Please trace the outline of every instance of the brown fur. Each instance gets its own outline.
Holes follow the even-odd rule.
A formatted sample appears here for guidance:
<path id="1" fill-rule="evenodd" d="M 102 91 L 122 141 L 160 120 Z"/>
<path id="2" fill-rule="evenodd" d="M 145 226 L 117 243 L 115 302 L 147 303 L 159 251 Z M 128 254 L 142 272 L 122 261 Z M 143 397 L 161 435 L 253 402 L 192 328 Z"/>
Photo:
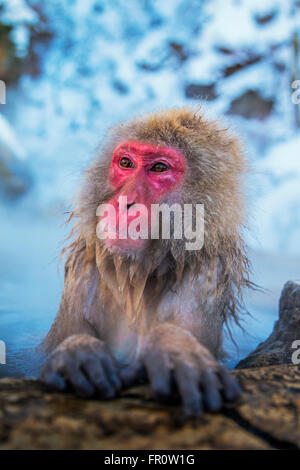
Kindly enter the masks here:
<path id="1" fill-rule="evenodd" d="M 128 336 L 128 342 L 140 341 L 133 335 L 141 336 L 154 324 L 167 321 L 185 327 L 217 357 L 222 357 L 222 325 L 231 318 L 238 321 L 239 308 L 242 303 L 242 289 L 250 284 L 248 274 L 249 266 L 241 233 L 244 222 L 243 176 L 248 169 L 238 141 L 228 130 L 222 128 L 215 122 L 208 121 L 201 113 L 188 108 L 163 111 L 143 116 L 117 126 L 110 131 L 95 160 L 86 173 L 76 207 L 71 217 L 78 220 L 77 227 L 71 232 L 75 240 L 63 251 L 69 253 L 65 268 L 65 284 L 59 313 L 43 345 L 49 352 L 68 336 L 78 333 L 87 333 L 109 342 L 113 351 L 114 342 Z M 96 210 L 99 204 L 109 201 L 113 192 L 109 183 L 108 172 L 113 151 L 120 142 L 132 140 L 159 145 L 171 146 L 182 152 L 189 164 L 184 179 L 181 203 L 205 204 L 205 243 L 201 251 L 186 251 L 182 240 L 152 240 L 144 252 L 136 256 L 111 254 L 96 236 Z M 112 333 L 116 324 L 123 325 L 116 334 Z M 128 362 L 134 348 L 128 348 Z"/>

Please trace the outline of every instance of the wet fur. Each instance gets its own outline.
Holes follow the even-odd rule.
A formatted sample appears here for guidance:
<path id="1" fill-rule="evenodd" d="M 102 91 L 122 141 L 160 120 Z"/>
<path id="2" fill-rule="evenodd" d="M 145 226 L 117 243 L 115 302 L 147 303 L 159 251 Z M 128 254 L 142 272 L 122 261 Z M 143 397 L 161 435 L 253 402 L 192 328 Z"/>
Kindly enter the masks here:
<path id="1" fill-rule="evenodd" d="M 86 333 L 106 341 L 109 348 L 119 360 L 129 363 L 138 353 L 141 341 L 146 331 L 158 324 L 166 322 L 181 326 L 191 332 L 217 358 L 223 358 L 222 337 L 223 325 L 232 319 L 238 322 L 242 301 L 242 289 L 249 285 L 249 265 L 241 233 L 244 223 L 244 195 L 243 180 L 247 167 L 241 148 L 236 138 L 228 131 L 215 122 L 208 121 L 201 113 L 189 108 L 168 110 L 146 115 L 114 127 L 101 147 L 94 161 L 86 173 L 71 219 L 78 221 L 72 232 L 73 241 L 64 250 L 68 255 L 65 267 L 65 284 L 59 311 L 51 330 L 42 345 L 47 352 L 51 351 L 67 337 L 79 333 Z M 183 187 L 179 197 L 183 203 L 205 204 L 205 243 L 201 251 L 186 251 L 183 240 L 152 240 L 145 251 L 137 255 L 118 255 L 110 252 L 96 236 L 96 210 L 100 203 L 108 202 L 113 193 L 108 176 L 110 163 L 113 151 L 120 142 L 130 140 L 174 147 L 181 151 L 187 160 L 188 168 L 184 178 Z"/>

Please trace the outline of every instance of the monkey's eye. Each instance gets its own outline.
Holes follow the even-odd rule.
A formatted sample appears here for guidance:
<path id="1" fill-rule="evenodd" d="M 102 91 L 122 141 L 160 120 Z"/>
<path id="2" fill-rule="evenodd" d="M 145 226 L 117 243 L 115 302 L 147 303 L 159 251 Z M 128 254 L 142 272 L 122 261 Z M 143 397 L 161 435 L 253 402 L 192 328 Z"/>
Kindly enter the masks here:
<path id="1" fill-rule="evenodd" d="M 151 167 L 150 171 L 159 172 L 163 172 L 167 170 L 168 170 L 168 166 L 161 162 L 156 163 L 153 167 Z"/>
<path id="2" fill-rule="evenodd" d="M 120 159 L 119 165 L 124 168 L 133 168 L 135 167 L 132 161 L 127 157 L 124 157 Z"/>

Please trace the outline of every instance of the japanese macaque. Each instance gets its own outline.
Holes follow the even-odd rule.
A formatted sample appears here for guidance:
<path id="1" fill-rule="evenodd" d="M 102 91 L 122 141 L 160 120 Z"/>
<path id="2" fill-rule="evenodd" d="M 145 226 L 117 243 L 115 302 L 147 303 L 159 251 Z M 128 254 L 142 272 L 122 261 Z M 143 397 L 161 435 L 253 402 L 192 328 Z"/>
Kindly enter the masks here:
<path id="1" fill-rule="evenodd" d="M 72 217 L 78 220 L 72 231 L 73 241 L 65 250 L 68 254 L 65 266 L 65 282 L 59 311 L 52 327 L 41 346 L 48 355 L 41 374 L 42 381 L 54 389 L 61 391 L 68 389 L 83 397 L 97 396 L 104 399 L 115 397 L 122 388 L 143 380 L 149 381 L 154 397 L 160 401 L 180 398 L 186 415 L 199 415 L 205 410 L 215 411 L 221 408 L 224 402 L 236 399 L 240 393 L 238 383 L 221 363 L 225 356 L 222 345 L 223 327 L 232 319 L 238 322 L 242 303 L 242 288 L 250 286 L 248 261 L 241 233 L 244 222 L 244 199 L 242 182 L 247 166 L 238 141 L 215 122 L 208 121 L 200 112 L 187 108 L 163 111 L 143 116 L 117 126 L 110 131 L 95 160 L 86 173 Z M 143 237 L 120 237 L 120 218 L 127 212 L 126 229 L 140 214 L 140 208 L 163 203 L 169 205 L 200 204 L 204 206 L 204 243 L 201 249 L 186 250 L 185 238 L 174 238 L 174 223 L 171 223 L 171 234 L 169 239 L 159 236 L 155 239 Z M 106 237 L 97 236 L 97 227 L 104 215 L 98 207 L 108 203 L 113 207 L 116 218 L 115 226 L 106 219 Z M 127 204 L 121 207 L 120 197 L 126 197 Z M 151 226 L 152 220 L 148 210 L 147 221 Z"/>

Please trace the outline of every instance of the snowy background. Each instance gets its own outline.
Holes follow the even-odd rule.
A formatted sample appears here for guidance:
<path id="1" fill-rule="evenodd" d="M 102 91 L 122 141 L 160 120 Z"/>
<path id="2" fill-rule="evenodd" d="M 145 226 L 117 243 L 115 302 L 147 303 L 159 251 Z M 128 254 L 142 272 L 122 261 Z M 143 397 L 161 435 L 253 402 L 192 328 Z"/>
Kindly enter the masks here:
<path id="1" fill-rule="evenodd" d="M 58 256 L 66 234 L 64 211 L 70 209 L 73 192 L 82 171 L 108 127 L 135 114 L 165 107 L 189 104 L 203 107 L 212 118 L 220 118 L 240 135 L 253 170 L 249 183 L 251 215 L 247 236 L 253 268 L 253 279 L 267 291 L 246 296 L 247 306 L 254 318 L 245 320 L 248 334 L 237 333 L 239 353 L 228 343 L 233 355 L 231 365 L 244 356 L 269 334 L 278 313 L 277 306 L 281 288 L 286 280 L 300 278 L 300 106 L 292 103 L 292 82 L 300 77 L 299 66 L 300 2 L 295 0 L 95 0 L 0 0 L 0 78 L 6 82 L 6 104 L 0 104 L 0 336 L 8 345 L 8 366 L 0 366 L 0 375 L 29 373 L 32 356 L 25 358 L 24 348 L 34 346 L 47 331 L 57 311 L 63 279 L 62 270 L 57 268 Z"/>

